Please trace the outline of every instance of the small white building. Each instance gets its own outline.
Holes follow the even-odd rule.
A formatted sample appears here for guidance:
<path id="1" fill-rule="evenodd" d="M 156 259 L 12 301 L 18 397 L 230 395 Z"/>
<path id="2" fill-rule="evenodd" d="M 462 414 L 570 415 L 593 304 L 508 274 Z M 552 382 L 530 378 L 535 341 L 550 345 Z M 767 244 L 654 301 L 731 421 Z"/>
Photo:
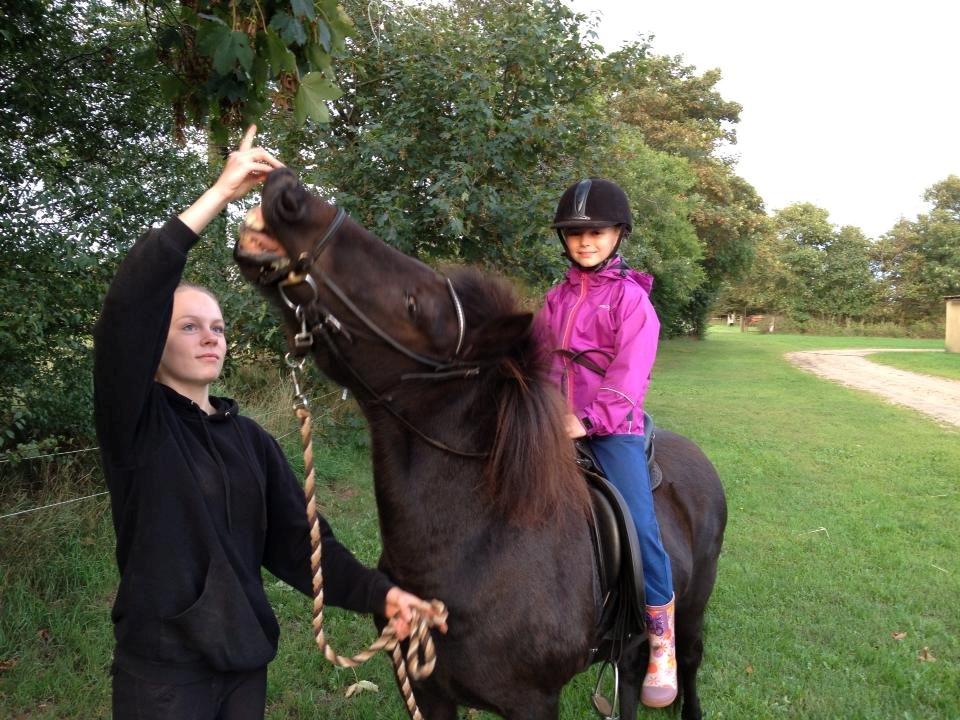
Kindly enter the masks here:
<path id="1" fill-rule="evenodd" d="M 946 327 L 945 348 L 947 352 L 956 352 L 960 353 L 960 295 L 954 295 L 945 297 L 946 305 Z"/>

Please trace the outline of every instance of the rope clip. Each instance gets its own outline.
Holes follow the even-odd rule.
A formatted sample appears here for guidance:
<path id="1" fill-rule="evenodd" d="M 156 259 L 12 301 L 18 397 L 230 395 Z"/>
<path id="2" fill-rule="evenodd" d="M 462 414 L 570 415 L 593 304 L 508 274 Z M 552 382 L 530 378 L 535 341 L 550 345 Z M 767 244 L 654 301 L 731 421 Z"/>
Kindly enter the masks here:
<path id="1" fill-rule="evenodd" d="M 312 333 L 308 328 L 305 313 L 302 305 L 298 305 L 295 310 L 296 317 L 300 320 L 302 330 L 294 335 L 294 346 L 298 349 L 305 349 L 309 348 L 313 345 L 314 339 Z"/>
<path id="2" fill-rule="evenodd" d="M 297 358 L 288 352 L 285 356 L 285 362 L 287 366 L 291 370 L 290 375 L 294 391 L 293 395 L 294 405 L 294 410 L 310 408 L 308 399 L 301 389 L 300 384 L 300 373 L 304 367 L 307 359 L 305 356 Z"/>

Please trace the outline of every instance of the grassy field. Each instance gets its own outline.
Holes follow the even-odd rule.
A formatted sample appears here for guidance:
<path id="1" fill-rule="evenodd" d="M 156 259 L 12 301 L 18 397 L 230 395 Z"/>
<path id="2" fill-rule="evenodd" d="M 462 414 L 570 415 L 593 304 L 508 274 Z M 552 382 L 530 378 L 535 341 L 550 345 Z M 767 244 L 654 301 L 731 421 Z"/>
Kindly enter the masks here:
<path id="1" fill-rule="evenodd" d="M 960 353 L 933 352 L 913 353 L 888 352 L 871 354 L 867 357 L 871 361 L 888 365 L 904 370 L 956 380 L 960 380 Z"/>
<path id="2" fill-rule="evenodd" d="M 677 340 L 662 345 L 647 406 L 659 424 L 694 438 L 717 465 L 729 496 L 730 517 L 718 583 L 708 614 L 705 661 L 701 674 L 701 699 L 709 718 L 960 719 L 960 548 L 956 520 L 960 506 L 960 435 L 916 414 L 792 369 L 781 357 L 785 351 L 834 347 L 936 348 L 942 342 L 745 334 L 718 328 L 705 342 Z M 109 716 L 110 605 L 116 581 L 108 503 L 97 499 L 0 521 L 0 717 L 97 718 Z M 270 667 L 268 718 L 406 718 L 385 655 L 357 672 L 331 669 L 311 645 L 308 600 L 269 577 L 264 578 L 284 629 L 278 658 Z M 369 563 L 377 556 L 377 523 L 364 441 L 350 416 L 335 412 L 316 448 L 322 452 L 324 511 L 343 540 Z M 0 488 L 0 512 L 101 490 L 93 476 L 82 483 L 47 480 L 48 492 L 20 496 Z M 328 631 L 338 652 L 353 652 L 374 638 L 369 621 L 333 611 Z M 563 695 L 562 718 L 590 718 L 589 697 L 595 676 L 592 671 L 572 682 Z M 293 429 L 284 388 L 250 411 L 279 435 Z M 344 689 L 359 677 L 374 681 L 381 691 L 344 698 Z M 295 434 L 282 440 L 296 463 Z M 641 717 L 661 717 L 664 711 L 647 710 Z"/>

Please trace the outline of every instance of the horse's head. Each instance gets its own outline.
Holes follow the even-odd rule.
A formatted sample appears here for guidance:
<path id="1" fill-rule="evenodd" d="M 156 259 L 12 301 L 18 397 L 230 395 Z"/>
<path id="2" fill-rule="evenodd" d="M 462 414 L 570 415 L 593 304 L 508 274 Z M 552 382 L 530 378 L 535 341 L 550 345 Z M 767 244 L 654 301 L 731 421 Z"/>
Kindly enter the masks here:
<path id="1" fill-rule="evenodd" d="M 248 213 L 235 254 L 245 276 L 260 285 L 284 309 L 289 339 L 300 333 L 302 342 L 312 341 L 312 350 L 323 370 L 364 398 L 363 384 L 382 390 L 396 383 L 400 376 L 415 374 L 454 377 L 458 371 L 475 373 L 477 366 L 506 351 L 520 337 L 527 333 L 531 317 L 528 313 L 505 312 L 495 313 L 463 304 L 457 282 L 386 245 L 331 204 L 310 193 L 288 169 L 273 170 L 264 187 L 262 205 Z"/>
<path id="2" fill-rule="evenodd" d="M 289 170 L 273 170 L 264 187 L 262 206 L 250 212 L 235 253 L 244 275 L 258 284 L 283 310 L 289 339 L 300 338 L 312 351 L 322 371 L 352 390 L 360 402 L 372 411 L 371 422 L 398 426 L 427 445 L 451 455 L 484 459 L 483 483 L 495 508 L 517 522 L 549 522 L 564 507 L 586 512 L 587 499 L 562 422 L 562 399 L 546 378 L 531 327 L 532 314 L 520 310 L 510 284 L 470 268 L 456 268 L 443 275 L 383 243 L 332 205 L 309 193 Z"/>

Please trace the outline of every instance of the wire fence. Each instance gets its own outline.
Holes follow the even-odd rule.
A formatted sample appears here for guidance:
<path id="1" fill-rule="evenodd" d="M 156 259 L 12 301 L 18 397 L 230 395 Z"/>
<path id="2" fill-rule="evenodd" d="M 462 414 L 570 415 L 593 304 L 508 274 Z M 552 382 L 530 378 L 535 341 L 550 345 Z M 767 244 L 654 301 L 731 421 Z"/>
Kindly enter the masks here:
<path id="1" fill-rule="evenodd" d="M 44 454 L 26 457 L 17 459 L 17 462 L 23 462 L 68 455 L 90 452 L 99 450 L 99 446 L 89 448 L 53 453 Z M 13 462 L 14 460 L 8 457 L 0 458 L 0 464 Z"/>
<path id="2" fill-rule="evenodd" d="M 81 497 L 51 503 L 41 506 L 0 514 L 0 521 L 15 517 L 71 504 L 108 495 L 110 491 L 106 490 Z M 17 462 L 25 462 L 81 454 L 100 450 L 99 446 L 82 449 L 44 454 L 17 459 Z M 249 417 L 262 426 L 267 419 L 284 411 L 282 408 Z M 313 404 L 340 393 L 340 390 L 334 390 L 309 399 L 309 403 Z M 332 407 L 323 412 L 314 414 L 314 422 L 330 417 L 334 411 Z M 299 431 L 299 423 L 293 429 L 274 437 L 279 442 Z M 0 463 L 12 463 L 12 458 L 0 458 Z M 89 473 L 84 477 L 88 477 Z"/>

